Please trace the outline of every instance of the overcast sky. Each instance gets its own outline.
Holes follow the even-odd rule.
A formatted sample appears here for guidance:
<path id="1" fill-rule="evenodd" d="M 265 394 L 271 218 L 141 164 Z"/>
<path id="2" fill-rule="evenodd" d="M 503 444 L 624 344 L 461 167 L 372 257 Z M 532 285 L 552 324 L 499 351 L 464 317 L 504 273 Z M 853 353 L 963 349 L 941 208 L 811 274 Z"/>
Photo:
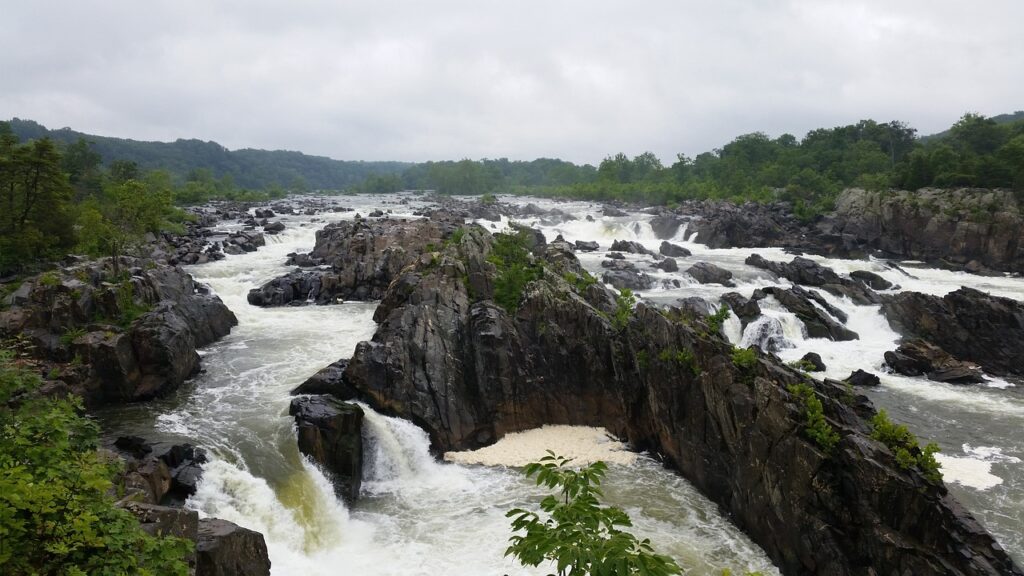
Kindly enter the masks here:
<path id="1" fill-rule="evenodd" d="M 447 1 L 374 2 L 234 0 L 158 1 L 4 0 L 0 22 L 0 118 L 28 117 L 52 128 L 67 126 L 89 133 L 152 140 L 198 138 L 237 148 L 291 149 L 343 159 L 424 161 L 433 159 L 558 157 L 595 164 L 610 153 L 653 151 L 669 164 L 679 152 L 693 156 L 749 132 L 804 134 L 808 129 L 850 123 L 862 118 L 905 120 L 925 134 L 945 129 L 967 110 L 990 115 L 1024 109 L 1024 0 L 754 1 L 663 2 Z"/>

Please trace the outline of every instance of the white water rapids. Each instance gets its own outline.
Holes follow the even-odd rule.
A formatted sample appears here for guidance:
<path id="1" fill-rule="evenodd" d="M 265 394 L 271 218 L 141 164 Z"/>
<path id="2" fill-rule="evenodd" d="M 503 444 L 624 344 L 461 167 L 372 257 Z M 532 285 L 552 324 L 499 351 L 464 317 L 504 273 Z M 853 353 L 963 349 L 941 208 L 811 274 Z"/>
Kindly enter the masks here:
<path id="1" fill-rule="evenodd" d="M 152 440 L 191 441 L 212 451 L 199 491 L 187 504 L 204 514 L 224 518 L 265 534 L 275 575 L 439 575 L 465 576 L 546 574 L 545 569 L 525 570 L 502 556 L 510 533 L 506 510 L 538 502 L 542 494 L 514 468 L 438 462 L 429 455 L 426 433 L 407 421 L 379 415 L 368 409 L 364 430 L 366 467 L 361 499 L 350 509 L 336 499 L 326 478 L 298 454 L 292 420 L 287 414 L 290 390 L 328 363 L 351 355 L 357 342 L 373 336 L 372 303 L 257 309 L 246 302 L 247 291 L 289 270 L 284 264 L 287 252 L 311 250 L 316 229 L 329 220 L 353 217 L 349 214 L 282 217 L 287 229 L 258 251 L 189 269 L 197 279 L 210 285 L 240 319 L 230 336 L 202 351 L 205 372 L 169 398 L 104 413 L 104 428 L 109 435 L 136 434 Z M 1024 438 L 1024 396 L 1012 382 L 994 381 L 987 386 L 959 387 L 881 373 L 882 356 L 898 339 L 875 306 L 860 306 L 822 292 L 830 302 L 850 315 L 847 326 L 861 335 L 860 341 L 840 342 L 805 338 L 800 322 L 779 306 L 763 301 L 765 331 L 776 334 L 782 359 L 793 360 L 812 350 L 822 354 L 830 377 L 842 379 L 859 367 L 880 375 L 884 385 L 868 394 L 895 419 L 943 449 L 947 484 L 1019 561 L 1024 559 Z M 605 490 L 610 502 L 623 507 L 633 518 L 638 535 L 651 538 L 658 552 L 670 554 L 693 575 L 719 574 L 723 568 L 778 574 L 765 555 L 686 482 L 643 455 L 631 463 L 612 464 Z M 777 250 L 714 250 L 687 241 L 685 228 L 672 240 L 689 248 L 694 256 L 678 259 L 681 272 L 670 274 L 650 269 L 643 257 L 627 255 L 652 277 L 680 280 L 682 288 L 643 292 L 640 297 L 661 303 L 696 295 L 713 300 L 732 289 L 748 296 L 757 287 L 773 283 L 764 272 L 742 264 L 753 251 L 775 261 L 793 258 Z M 656 251 L 659 245 L 644 214 L 615 218 L 602 216 L 597 205 L 532 200 L 544 208 L 556 207 L 580 219 L 548 227 L 537 220 L 523 221 L 541 228 L 550 241 L 560 232 L 568 240 L 597 240 L 603 251 L 579 254 L 584 265 L 599 276 L 601 259 L 613 239 L 635 240 Z M 875 261 L 817 260 L 842 274 L 857 269 L 872 270 L 910 290 L 942 295 L 963 285 L 1016 298 L 1024 294 L 1024 279 L 977 277 L 924 268 L 907 268 L 916 280 Z M 365 214 L 374 208 L 394 209 L 396 218 L 421 206 L 413 196 L 361 197 L 337 200 Z M 681 271 L 701 259 L 733 271 L 738 288 L 696 284 Z M 520 449 L 500 446 L 480 462 L 513 462 Z M 751 324 L 744 335 L 734 317 L 724 327 L 734 344 L 750 343 Z M 558 451 L 571 436 L 548 430 L 552 447 Z"/>

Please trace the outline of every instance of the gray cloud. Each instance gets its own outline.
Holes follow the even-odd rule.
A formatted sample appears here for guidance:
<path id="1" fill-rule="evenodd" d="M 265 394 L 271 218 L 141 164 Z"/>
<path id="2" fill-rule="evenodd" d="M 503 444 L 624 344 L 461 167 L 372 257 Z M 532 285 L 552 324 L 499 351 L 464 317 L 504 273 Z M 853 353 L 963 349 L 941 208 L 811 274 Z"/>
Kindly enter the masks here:
<path id="1" fill-rule="evenodd" d="M 925 134 L 943 129 L 967 110 L 995 114 L 1023 108 L 1024 4 L 1016 0 L 982 2 L 781 0 L 698 2 L 362 2 L 238 0 L 228 1 L 93 2 L 40 0 L 7 4 L 0 27 L 6 50 L 0 51 L 0 118 L 16 116 L 101 134 L 156 140 L 193 137 L 215 140 L 229 147 L 288 148 L 345 159 L 426 159 L 554 156 L 595 163 L 609 153 L 652 150 L 669 163 L 677 153 L 698 154 L 745 132 L 792 133 L 869 118 L 906 120 Z"/>

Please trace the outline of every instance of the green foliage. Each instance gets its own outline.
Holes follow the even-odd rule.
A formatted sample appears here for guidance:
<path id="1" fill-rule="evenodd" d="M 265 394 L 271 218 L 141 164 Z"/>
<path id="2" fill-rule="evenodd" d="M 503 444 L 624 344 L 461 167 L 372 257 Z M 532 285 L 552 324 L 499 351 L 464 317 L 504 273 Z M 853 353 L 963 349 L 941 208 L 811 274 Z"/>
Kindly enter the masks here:
<path id="1" fill-rule="evenodd" d="M 79 327 L 74 328 L 67 328 L 64 333 L 60 337 L 61 344 L 65 346 L 69 346 L 78 338 L 86 334 L 86 329 Z"/>
<path id="2" fill-rule="evenodd" d="M 691 372 L 696 376 L 700 374 L 700 369 L 696 362 L 696 358 L 692 352 L 688 350 L 678 349 L 664 349 L 659 354 L 658 359 L 665 363 L 674 363 L 686 370 Z"/>
<path id="3" fill-rule="evenodd" d="M 578 275 L 573 273 L 566 273 L 563 277 L 574 289 L 578 294 L 584 294 L 589 287 L 597 283 L 597 279 L 588 272 L 583 269 L 582 274 Z"/>
<path id="4" fill-rule="evenodd" d="M 523 228 L 514 232 L 495 234 L 491 251 L 486 260 L 496 266 L 498 274 L 494 286 L 494 299 L 496 303 L 510 313 L 515 313 L 522 298 L 523 291 L 528 283 L 541 278 L 543 274 L 543 266 L 535 261 L 527 247 L 529 232 Z"/>
<path id="5" fill-rule="evenodd" d="M 135 298 L 134 291 L 134 285 L 130 279 L 126 279 L 118 284 L 117 289 L 117 301 L 120 314 L 118 322 L 122 327 L 128 327 L 135 319 L 149 311 L 150 307 L 143 303 L 138 303 Z"/>
<path id="6" fill-rule="evenodd" d="M 638 367 L 645 370 L 649 367 L 649 356 L 646 350 L 639 350 L 635 355 Z"/>
<path id="7" fill-rule="evenodd" d="M 623 576 L 636 575 L 663 576 L 682 573 L 680 567 L 669 557 L 654 552 L 649 540 L 637 538 L 621 529 L 633 526 L 628 515 L 619 508 L 602 505 L 600 499 L 603 495 L 599 487 L 608 467 L 601 461 L 579 469 L 569 467 L 570 459 L 560 457 L 549 451 L 547 456 L 525 468 L 527 477 L 536 476 L 537 484 L 558 491 L 540 501 L 540 508 L 546 517 L 525 509 L 512 509 L 505 515 L 512 519 L 513 536 L 504 555 L 516 557 L 523 566 L 538 566 L 547 562 L 553 563 L 557 576 L 577 576 L 592 575 Z"/>
<path id="8" fill-rule="evenodd" d="M 942 480 L 942 475 L 939 469 L 941 465 L 935 460 L 934 454 L 940 451 L 935 443 L 928 443 L 923 450 L 919 446 L 917 438 L 903 425 L 899 425 L 890 421 L 885 410 L 881 410 L 871 419 L 872 437 L 886 445 L 894 455 L 901 468 L 908 469 L 916 466 L 921 472 L 924 477 L 932 482 L 937 483 Z"/>
<path id="9" fill-rule="evenodd" d="M 7 574 L 98 574 L 187 575 L 188 567 L 185 558 L 191 549 L 191 543 L 177 538 L 155 538 L 144 533 L 131 513 L 115 507 L 109 493 L 116 467 L 97 453 L 98 426 L 80 415 L 81 405 L 79 399 L 51 399 L 35 394 L 40 382 L 37 376 L 14 365 L 9 352 L 0 352 L 0 471 L 0 572 Z"/>
<path id="10" fill-rule="evenodd" d="M 493 205 L 497 203 L 497 199 L 495 195 L 490 193 L 484 193 L 480 198 L 480 203 L 486 205 Z"/>
<path id="11" fill-rule="evenodd" d="M 633 309 L 636 304 L 637 300 L 631 289 L 623 288 L 616 297 L 616 308 L 614 314 L 611 319 L 612 324 L 615 329 L 620 331 L 626 328 Z"/>
<path id="12" fill-rule="evenodd" d="M 822 404 L 810 386 L 801 383 L 789 385 L 786 389 L 801 403 L 805 420 L 804 434 L 817 444 L 826 454 L 830 454 L 840 439 L 839 435 L 825 419 Z"/>
<path id="13" fill-rule="evenodd" d="M 794 361 L 788 362 L 787 365 L 797 370 L 805 372 L 813 372 L 817 369 L 814 364 L 808 360 L 801 359 Z"/>
<path id="14" fill-rule="evenodd" d="M 58 274 L 52 271 L 43 273 L 39 277 L 39 283 L 43 286 L 52 287 L 57 286 L 60 282 L 60 278 Z"/>
<path id="15" fill-rule="evenodd" d="M 723 304 L 716 312 L 707 318 L 707 324 L 713 333 L 719 333 L 724 322 L 730 315 L 730 310 L 727 305 Z"/>
<path id="16" fill-rule="evenodd" d="M 733 348 L 731 355 L 732 363 L 738 368 L 740 381 L 749 385 L 753 384 L 757 362 L 757 355 L 753 348 L 747 348 L 743 349 L 737 348 Z"/>

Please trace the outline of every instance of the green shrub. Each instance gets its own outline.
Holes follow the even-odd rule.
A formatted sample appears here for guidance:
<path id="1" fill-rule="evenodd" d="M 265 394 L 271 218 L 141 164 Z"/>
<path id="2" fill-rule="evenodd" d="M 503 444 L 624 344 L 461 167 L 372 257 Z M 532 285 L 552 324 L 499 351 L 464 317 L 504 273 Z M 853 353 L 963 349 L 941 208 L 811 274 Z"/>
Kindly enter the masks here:
<path id="1" fill-rule="evenodd" d="M 631 290 L 627 288 L 623 288 L 616 297 L 616 309 L 611 321 L 616 330 L 622 331 L 628 324 L 632 310 L 637 301 L 635 296 Z"/>
<path id="2" fill-rule="evenodd" d="M 919 446 L 917 438 L 903 425 L 896 424 L 890 421 L 887 414 L 884 410 L 880 410 L 871 420 L 872 432 L 871 437 L 886 445 L 894 455 L 899 465 L 906 470 L 916 466 L 925 478 L 936 483 L 942 481 L 942 475 L 939 469 L 941 465 L 935 460 L 934 454 L 940 451 L 935 443 L 928 443 L 923 450 Z"/>
<path id="3" fill-rule="evenodd" d="M 504 555 L 516 557 L 522 565 L 535 567 L 547 562 L 554 564 L 552 573 L 561 576 L 607 575 L 612 576 L 666 576 L 681 573 L 681 569 L 671 557 L 654 553 L 649 540 L 636 538 L 633 534 L 620 529 L 633 526 L 629 516 L 619 508 L 602 505 L 600 500 L 603 495 L 599 487 L 608 467 L 601 461 L 579 469 L 567 467 L 572 460 L 557 456 L 549 451 L 547 456 L 527 466 L 525 472 L 528 477 L 536 476 L 536 483 L 558 492 L 544 497 L 539 506 L 547 518 L 523 509 L 512 509 L 505 515 L 512 519 L 513 536 Z"/>
<path id="4" fill-rule="evenodd" d="M 191 543 L 183 539 L 150 536 L 142 531 L 137 521 L 129 512 L 115 507 L 109 492 L 116 467 L 97 453 L 98 426 L 80 415 L 81 404 L 79 399 L 51 399 L 34 394 L 40 383 L 38 376 L 14 365 L 9 352 L 0 352 L 0 471 L 0 565 L 0 573 L 81 575 L 94 574 L 187 575 L 188 567 L 185 558 L 191 550 Z"/>
<path id="5" fill-rule="evenodd" d="M 514 313 L 517 309 L 526 285 L 530 282 L 539 279 L 543 276 L 543 267 L 538 263 L 533 262 L 531 253 L 527 248 L 527 236 L 529 232 L 524 229 L 511 234 L 505 233 L 495 234 L 491 252 L 486 259 L 496 266 L 498 274 L 494 286 L 494 299 L 496 303 L 510 313 Z"/>
<path id="6" fill-rule="evenodd" d="M 709 327 L 714 333 L 719 333 L 724 322 L 730 315 L 730 311 L 727 305 L 723 304 L 716 312 L 708 317 L 706 322 Z"/>
<path id="7" fill-rule="evenodd" d="M 480 203 L 486 205 L 492 205 L 497 203 L 497 199 L 495 195 L 491 193 L 484 193 L 480 198 Z"/>
<path id="8" fill-rule="evenodd" d="M 572 273 L 566 273 L 563 277 L 575 290 L 577 293 L 582 294 L 592 285 L 597 284 L 597 279 L 588 272 L 584 270 L 581 275 L 579 275 Z"/>
<path id="9" fill-rule="evenodd" d="M 814 364 L 808 360 L 804 359 L 788 362 L 787 365 L 794 369 L 799 370 L 805 372 L 812 372 L 816 370 L 816 368 Z"/>
<path id="10" fill-rule="evenodd" d="M 149 311 L 149 305 L 137 303 L 134 296 L 134 286 L 130 279 L 126 279 L 119 283 L 117 289 L 117 301 L 120 314 L 118 322 L 121 326 L 126 327 L 130 325 L 135 319 Z"/>
<path id="11" fill-rule="evenodd" d="M 60 278 L 57 273 L 51 271 L 43 273 L 39 277 L 39 283 L 44 286 L 51 287 L 58 285 L 60 282 Z"/>
<path id="12" fill-rule="evenodd" d="M 696 376 L 700 374 L 700 369 L 692 352 L 688 350 L 676 349 L 677 350 L 665 349 L 659 353 L 659 360 L 666 363 L 674 363 L 691 372 Z"/>
<path id="13" fill-rule="evenodd" d="M 823 406 L 811 387 L 805 384 L 792 384 L 786 389 L 801 402 L 805 423 L 804 432 L 808 438 L 815 442 L 826 454 L 830 454 L 840 439 L 839 435 L 825 419 L 823 411 Z"/>
<path id="14" fill-rule="evenodd" d="M 733 348 L 731 355 L 732 363 L 737 367 L 739 374 L 739 381 L 749 385 L 753 385 L 757 363 L 757 353 L 751 348 L 739 349 L 741 348 Z"/>
<path id="15" fill-rule="evenodd" d="M 639 350 L 635 355 L 638 366 L 642 369 L 647 369 L 649 365 L 649 358 L 648 354 L 646 350 Z"/>
<path id="16" fill-rule="evenodd" d="M 60 336 L 60 341 L 62 345 L 69 346 L 78 338 L 86 334 L 86 329 L 79 327 L 75 328 L 69 328 L 65 330 L 65 333 Z"/>

